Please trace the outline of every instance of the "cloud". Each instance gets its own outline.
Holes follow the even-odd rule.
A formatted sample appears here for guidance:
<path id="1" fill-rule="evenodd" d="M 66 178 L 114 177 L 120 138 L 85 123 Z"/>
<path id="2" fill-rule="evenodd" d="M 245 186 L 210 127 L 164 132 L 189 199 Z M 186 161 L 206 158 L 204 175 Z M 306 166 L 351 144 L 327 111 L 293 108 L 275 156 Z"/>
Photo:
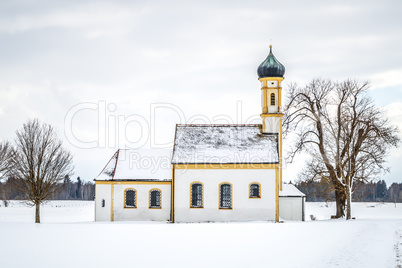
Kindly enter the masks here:
<path id="1" fill-rule="evenodd" d="M 63 132 L 64 117 L 72 106 L 85 102 L 96 103 L 103 101 L 117 104 L 116 115 L 129 116 L 135 114 L 148 117 L 151 103 L 168 102 L 181 108 L 188 118 L 199 113 L 211 118 L 217 115 L 236 116 L 236 102 L 242 100 L 244 119 L 260 112 L 260 95 L 256 69 L 268 54 L 268 44 L 273 43 L 275 56 L 286 66 L 284 93 L 288 82 L 306 82 L 315 77 L 338 79 L 352 78 L 371 79 L 380 99 L 386 104 L 402 98 L 401 90 L 387 91 L 386 86 L 398 87 L 402 82 L 400 78 L 402 55 L 400 48 L 402 36 L 400 9 L 401 3 L 393 1 L 343 1 L 332 3 L 317 1 L 298 2 L 292 1 L 204 1 L 200 2 L 180 1 L 61 1 L 42 0 L 33 2 L 7 1 L 0 2 L 0 104 L 0 117 L 2 137 L 12 138 L 14 132 L 28 117 L 37 117 L 56 126 Z M 88 162 L 108 157 L 115 148 L 86 151 L 71 147 L 77 156 L 77 172 L 84 177 L 99 171 L 87 170 L 85 166 L 97 166 Z M 82 137 L 89 140 L 96 136 L 96 115 L 88 113 L 75 121 L 75 127 Z M 162 121 L 168 130 L 161 134 L 170 140 L 176 117 L 167 115 Z"/>
<path id="2" fill-rule="evenodd" d="M 372 83 L 374 87 L 387 87 L 398 86 L 402 86 L 402 78 L 401 74 L 402 72 L 402 68 L 400 69 L 394 69 L 389 71 L 381 72 L 372 75 L 371 78 Z"/>
<path id="3" fill-rule="evenodd" d="M 394 102 L 384 107 L 390 120 L 392 124 L 398 126 L 399 130 L 402 131 L 402 108 L 401 110 L 402 105 L 402 101 L 397 101 L 399 102 Z M 400 133 L 400 134 L 402 138 L 402 133 Z"/>
<path id="4" fill-rule="evenodd" d="M 82 3 L 72 1 L 71 5 L 66 5 L 67 1 L 58 6 L 50 5 L 50 8 L 44 5 L 38 10 L 31 11 L 23 6 L 18 7 L 18 12 L 4 12 L 1 17 L 0 22 L 0 32 L 4 32 L 13 34 L 21 32 L 51 28 L 77 29 L 81 31 L 93 27 L 97 27 L 104 28 L 111 24 L 116 24 L 116 22 L 121 22 L 120 26 L 124 26 L 124 22 L 133 21 L 134 13 L 122 6 L 118 6 L 111 2 L 87 2 L 83 1 Z"/>

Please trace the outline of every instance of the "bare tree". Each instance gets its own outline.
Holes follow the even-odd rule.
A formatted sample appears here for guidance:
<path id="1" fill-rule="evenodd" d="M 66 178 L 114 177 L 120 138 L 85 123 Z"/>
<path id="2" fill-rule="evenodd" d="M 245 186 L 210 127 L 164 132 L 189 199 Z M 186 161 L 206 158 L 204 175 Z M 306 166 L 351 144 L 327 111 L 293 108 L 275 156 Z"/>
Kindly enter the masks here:
<path id="1" fill-rule="evenodd" d="M 62 187 L 62 183 L 66 175 L 70 175 L 73 170 L 71 153 L 66 150 L 62 147 L 62 143 L 53 127 L 49 124 L 41 123 L 36 119 L 30 120 L 24 124 L 22 129 L 16 131 L 15 150 L 15 155 L 12 159 L 12 165 L 11 174 L 16 180 L 16 187 L 23 198 L 31 202 L 36 207 L 35 222 L 40 224 L 40 206 L 44 201 L 48 199 Z"/>
<path id="2" fill-rule="evenodd" d="M 5 178 L 7 175 L 10 169 L 10 158 L 12 158 L 13 151 L 12 147 L 10 143 L 6 141 L 2 142 L 0 142 L 0 180 Z"/>
<path id="3" fill-rule="evenodd" d="M 284 122 L 285 134 L 291 131 L 296 134 L 296 140 L 290 152 L 290 162 L 298 152 L 304 152 L 310 155 L 310 160 L 301 175 L 302 178 L 328 180 L 333 186 L 337 208 L 335 217 L 343 217 L 346 209 L 346 219 L 351 219 L 351 200 L 353 192 L 357 186 L 356 181 L 370 181 L 377 177 L 379 173 L 389 171 L 385 164 L 385 160 L 390 148 L 398 145 L 399 141 L 397 128 L 391 125 L 382 110 L 376 107 L 371 98 L 366 94 L 370 83 L 348 80 L 338 83 L 327 80 L 315 79 L 303 88 L 296 85 L 291 85 L 288 95 L 288 102 L 285 109 L 286 113 Z"/>

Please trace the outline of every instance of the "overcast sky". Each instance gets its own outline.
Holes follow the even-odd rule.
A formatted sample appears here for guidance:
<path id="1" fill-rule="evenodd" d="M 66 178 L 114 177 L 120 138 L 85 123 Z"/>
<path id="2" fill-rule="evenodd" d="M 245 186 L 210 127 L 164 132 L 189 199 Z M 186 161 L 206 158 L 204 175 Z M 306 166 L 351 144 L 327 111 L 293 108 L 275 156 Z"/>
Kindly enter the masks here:
<path id="1" fill-rule="evenodd" d="M 402 128 L 402 1 L 159 1 L 20 1 L 0 1 L 0 139 L 14 140 L 16 130 L 29 118 L 37 118 L 56 127 L 66 146 L 75 156 L 76 175 L 87 181 L 97 176 L 117 148 L 134 147 L 168 147 L 172 145 L 175 123 L 242 123 L 259 122 L 260 90 L 256 69 L 268 54 L 270 42 L 276 57 L 286 67 L 284 91 L 291 82 L 302 84 L 316 77 L 339 79 L 354 78 L 371 81 L 371 93 L 377 105 L 384 107 L 393 123 Z M 390 173 L 384 176 L 388 184 L 395 181 L 402 182 L 402 148 L 392 150 L 389 159 Z M 303 163 L 301 159 L 287 166 L 284 175 L 286 180 L 294 180 Z"/>

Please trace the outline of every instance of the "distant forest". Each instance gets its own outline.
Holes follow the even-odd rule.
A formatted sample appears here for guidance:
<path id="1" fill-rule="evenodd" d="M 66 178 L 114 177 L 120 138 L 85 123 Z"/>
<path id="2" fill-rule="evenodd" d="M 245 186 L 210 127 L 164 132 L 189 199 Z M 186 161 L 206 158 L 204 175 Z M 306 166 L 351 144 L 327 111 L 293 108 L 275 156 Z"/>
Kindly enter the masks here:
<path id="1" fill-rule="evenodd" d="M 78 177 L 73 181 L 67 176 L 60 185 L 60 191 L 59 191 L 51 196 L 50 200 L 94 200 L 95 192 L 95 186 L 93 182 L 88 182 L 82 181 L 80 177 Z M 13 184 L 13 180 L 14 179 L 10 178 L 5 182 L 0 183 L 0 200 L 18 200 L 23 199 L 19 196 L 18 191 Z"/>
<path id="2" fill-rule="evenodd" d="M 402 183 L 393 183 L 389 188 L 384 180 L 377 181 L 379 182 L 363 183 L 359 182 L 356 186 L 352 196 L 353 202 L 391 202 L 402 203 Z M 66 177 L 60 186 L 61 188 L 59 192 L 51 197 L 50 200 L 94 200 L 95 192 L 95 186 L 93 182 L 83 181 L 78 176 L 75 180 L 71 180 L 70 177 Z M 317 202 L 334 201 L 334 193 L 331 185 L 324 180 L 319 181 L 299 182 L 293 184 L 306 195 L 306 201 L 311 202 Z M 0 183 L 0 200 L 17 200 L 21 199 L 18 194 L 17 190 L 13 188 L 12 178 L 11 177 L 8 181 Z"/>
<path id="3" fill-rule="evenodd" d="M 402 203 L 402 183 L 393 183 L 389 188 L 384 180 L 380 180 L 380 181 L 368 183 L 364 183 L 360 182 L 355 185 L 354 191 L 352 197 L 352 202 L 389 202 Z M 312 202 L 335 201 L 333 187 L 326 181 L 322 180 L 320 181 L 299 182 L 294 184 L 299 190 L 306 194 L 306 201 Z"/>

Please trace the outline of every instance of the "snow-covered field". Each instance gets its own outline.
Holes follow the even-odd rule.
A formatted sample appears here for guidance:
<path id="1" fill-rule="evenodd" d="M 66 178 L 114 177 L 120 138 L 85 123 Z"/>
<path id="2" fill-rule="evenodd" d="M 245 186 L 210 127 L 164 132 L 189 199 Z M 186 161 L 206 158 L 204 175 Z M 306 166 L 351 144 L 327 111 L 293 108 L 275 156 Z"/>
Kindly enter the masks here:
<path id="1" fill-rule="evenodd" d="M 317 203 L 307 203 L 306 210 L 307 222 L 267 223 L 263 222 L 191 224 L 145 223 L 131 222 L 93 223 L 94 210 L 93 202 L 67 201 L 52 201 L 42 207 L 41 224 L 34 224 L 34 209 L 13 202 L 10 207 L 0 207 L 0 267 L 39 267 L 43 268 L 66 267 L 230 267 L 402 267 L 402 204 L 358 203 L 353 203 L 353 215 L 357 219 L 349 221 L 328 219 L 334 210 L 333 204 Z M 315 215 L 317 220 L 311 221 L 309 215 Z"/>

